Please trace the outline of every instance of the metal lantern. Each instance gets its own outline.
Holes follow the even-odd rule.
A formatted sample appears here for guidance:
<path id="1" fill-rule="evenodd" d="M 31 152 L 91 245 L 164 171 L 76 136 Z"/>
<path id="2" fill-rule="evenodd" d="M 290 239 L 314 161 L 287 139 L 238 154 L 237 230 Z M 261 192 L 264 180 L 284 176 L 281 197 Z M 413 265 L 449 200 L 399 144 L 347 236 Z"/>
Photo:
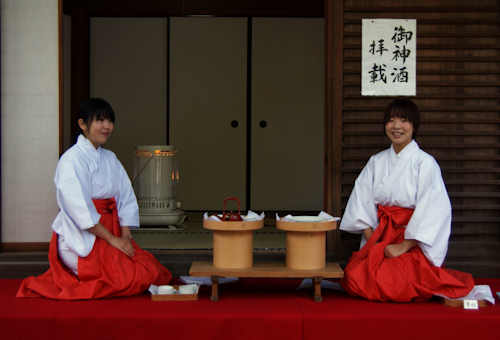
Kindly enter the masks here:
<path id="1" fill-rule="evenodd" d="M 180 178 L 175 149 L 173 145 L 142 145 L 136 147 L 133 185 L 139 206 L 140 220 L 141 225 L 174 226 L 182 225 L 185 218 L 184 212 L 180 209 L 182 204 L 176 200 L 176 188 Z"/>

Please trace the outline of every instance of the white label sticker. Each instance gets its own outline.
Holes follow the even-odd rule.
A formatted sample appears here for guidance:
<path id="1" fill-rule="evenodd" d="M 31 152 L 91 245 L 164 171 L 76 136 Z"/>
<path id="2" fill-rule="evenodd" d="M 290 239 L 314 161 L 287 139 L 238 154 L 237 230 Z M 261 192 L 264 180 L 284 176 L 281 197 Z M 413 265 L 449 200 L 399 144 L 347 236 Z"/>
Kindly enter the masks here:
<path id="1" fill-rule="evenodd" d="M 465 300 L 463 301 L 464 305 L 464 309 L 477 309 L 479 308 L 477 300 Z"/>

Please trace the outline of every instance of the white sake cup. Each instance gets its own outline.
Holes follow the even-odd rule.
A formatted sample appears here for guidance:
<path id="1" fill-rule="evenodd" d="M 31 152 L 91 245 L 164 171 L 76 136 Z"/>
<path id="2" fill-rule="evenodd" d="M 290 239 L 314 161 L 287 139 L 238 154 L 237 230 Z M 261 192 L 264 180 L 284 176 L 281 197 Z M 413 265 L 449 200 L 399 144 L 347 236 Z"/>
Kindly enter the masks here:
<path id="1" fill-rule="evenodd" d="M 176 290 L 175 289 L 173 286 L 167 285 L 163 285 L 158 287 L 158 294 L 174 294 Z"/>
<path id="2" fill-rule="evenodd" d="M 194 294 L 196 293 L 197 285 L 193 284 L 186 284 L 188 285 L 183 285 L 179 286 L 179 290 L 178 288 L 180 294 Z"/>

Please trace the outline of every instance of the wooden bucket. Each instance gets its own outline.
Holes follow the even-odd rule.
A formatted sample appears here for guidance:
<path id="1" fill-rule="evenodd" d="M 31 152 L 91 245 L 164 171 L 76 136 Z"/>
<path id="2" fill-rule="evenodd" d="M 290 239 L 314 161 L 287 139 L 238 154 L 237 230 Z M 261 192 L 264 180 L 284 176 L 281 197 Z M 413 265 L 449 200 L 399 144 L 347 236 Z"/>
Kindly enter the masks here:
<path id="1" fill-rule="evenodd" d="M 326 264 L 326 232 L 337 228 L 337 221 L 315 222 L 297 222 L 277 221 L 276 228 L 287 231 L 286 240 L 286 264 L 289 269 L 298 270 L 314 270 L 323 269 Z"/>
<path id="2" fill-rule="evenodd" d="M 214 267 L 222 269 L 247 269 L 253 267 L 253 231 L 263 227 L 263 220 L 257 221 L 222 221 L 204 220 L 203 224 L 204 228 L 208 229 L 213 231 L 213 263 Z"/>

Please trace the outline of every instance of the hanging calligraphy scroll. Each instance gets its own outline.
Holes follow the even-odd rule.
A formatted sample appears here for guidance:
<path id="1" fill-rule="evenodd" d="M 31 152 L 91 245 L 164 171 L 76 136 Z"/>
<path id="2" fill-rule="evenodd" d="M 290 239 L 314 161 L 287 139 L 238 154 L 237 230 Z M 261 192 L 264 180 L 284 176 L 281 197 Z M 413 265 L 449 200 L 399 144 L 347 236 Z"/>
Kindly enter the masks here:
<path id="1" fill-rule="evenodd" d="M 367 96 L 393 96 L 397 95 L 410 96 L 416 96 L 416 19 L 362 19 L 362 95 Z"/>

